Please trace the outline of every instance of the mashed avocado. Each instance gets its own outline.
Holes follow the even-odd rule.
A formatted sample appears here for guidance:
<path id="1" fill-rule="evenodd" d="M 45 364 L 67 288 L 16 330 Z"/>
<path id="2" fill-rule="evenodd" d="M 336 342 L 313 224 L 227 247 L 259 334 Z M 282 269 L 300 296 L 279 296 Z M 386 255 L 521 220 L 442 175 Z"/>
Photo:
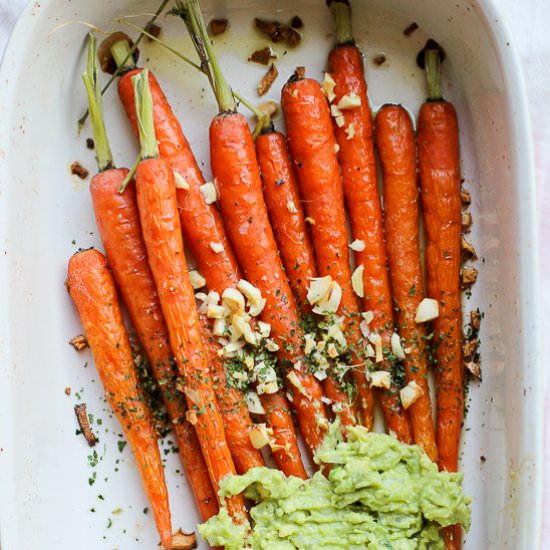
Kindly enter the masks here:
<path id="1" fill-rule="evenodd" d="M 223 546 L 228 550 L 247 548 L 271 550 L 313 549 L 426 550 L 445 549 L 439 533 L 439 527 L 460 523 L 468 530 L 470 519 L 469 501 L 461 489 L 462 474 L 441 472 L 420 447 L 402 444 L 390 435 L 372 433 L 361 427 L 348 428 L 348 441 L 341 440 L 340 429 L 335 423 L 315 456 L 316 463 L 332 465 L 328 479 L 319 471 L 309 480 L 287 477 L 280 471 L 267 468 L 254 468 L 244 475 L 225 478 L 219 493 L 224 497 L 241 493 L 256 503 L 250 510 L 253 526 L 251 533 L 233 523 L 225 508 L 199 528 L 200 533 L 212 546 Z"/>

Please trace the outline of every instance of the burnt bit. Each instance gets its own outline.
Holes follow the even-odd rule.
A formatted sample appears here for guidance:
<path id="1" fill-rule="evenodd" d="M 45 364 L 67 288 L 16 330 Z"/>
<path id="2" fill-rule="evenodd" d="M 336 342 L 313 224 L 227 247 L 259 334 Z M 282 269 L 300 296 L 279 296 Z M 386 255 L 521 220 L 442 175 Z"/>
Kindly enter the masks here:
<path id="1" fill-rule="evenodd" d="M 213 36 L 217 36 L 224 33 L 228 27 L 228 20 L 225 18 L 215 18 L 210 21 L 208 28 L 209 33 Z"/>
<path id="2" fill-rule="evenodd" d="M 269 21 L 256 18 L 254 20 L 255 28 L 269 37 L 272 42 L 276 43 L 284 41 L 291 47 L 298 45 L 302 38 L 300 33 L 291 26 L 282 24 L 278 21 Z"/>
<path id="3" fill-rule="evenodd" d="M 466 342 L 464 346 L 463 352 L 465 360 L 471 360 L 474 356 L 478 347 L 479 343 L 479 338 L 475 337 Z"/>
<path id="4" fill-rule="evenodd" d="M 145 29 L 150 35 L 156 38 L 160 35 L 161 31 L 161 27 L 158 25 L 154 23 L 147 25 Z M 149 41 L 152 41 L 151 37 L 147 37 Z"/>
<path id="5" fill-rule="evenodd" d="M 462 212 L 461 223 L 463 231 L 467 231 L 471 228 L 473 221 L 472 214 L 469 212 Z"/>
<path id="6" fill-rule="evenodd" d="M 97 54 L 101 69 L 105 72 L 112 75 L 116 72 L 117 66 L 111 52 L 112 46 L 118 42 L 125 40 L 127 41 L 130 49 L 132 48 L 134 43 L 126 33 L 118 31 L 111 34 L 104 39 L 99 46 Z M 139 50 L 137 47 L 132 54 L 133 60 L 136 64 L 139 57 Z"/>
<path id="7" fill-rule="evenodd" d="M 383 54 L 378 54 L 373 58 L 373 62 L 376 66 L 380 66 L 384 64 L 387 60 L 386 56 Z"/>
<path id="8" fill-rule="evenodd" d="M 89 173 L 89 172 L 80 162 L 76 161 L 75 161 L 70 165 L 70 170 L 71 174 L 78 176 L 79 178 L 84 180 L 88 177 Z"/>
<path id="9" fill-rule="evenodd" d="M 481 367 L 479 361 L 466 361 L 464 365 L 468 373 L 474 378 L 481 381 L 482 376 L 481 375 Z"/>
<path id="10" fill-rule="evenodd" d="M 301 29 L 304 25 L 303 21 L 302 20 L 299 16 L 296 15 L 291 19 L 290 26 L 295 29 Z"/>
<path id="11" fill-rule="evenodd" d="M 479 333 L 481 326 L 481 314 L 478 308 L 475 310 L 471 310 L 470 315 L 470 323 L 472 331 L 475 331 L 475 333 Z"/>
<path id="12" fill-rule="evenodd" d="M 477 260 L 477 255 L 474 246 L 468 241 L 463 237 L 461 237 L 461 247 L 463 260 Z"/>
<path id="13" fill-rule="evenodd" d="M 85 336 L 81 334 L 72 338 L 68 343 L 77 351 L 81 351 L 88 347 L 89 345 L 87 340 Z"/>
<path id="14" fill-rule="evenodd" d="M 258 63 L 264 65 L 268 65 L 269 62 L 277 57 L 273 52 L 270 47 L 266 46 L 265 48 L 254 51 L 248 59 L 248 61 Z"/>
<path id="15" fill-rule="evenodd" d="M 80 403 L 82 404 L 75 405 L 74 409 L 79 425 L 84 436 L 89 446 L 91 447 L 95 446 L 98 440 L 92 431 L 89 422 L 86 405 L 85 403 Z"/>
<path id="16" fill-rule="evenodd" d="M 276 66 L 272 63 L 270 67 L 259 83 L 257 89 L 260 96 L 265 95 L 269 90 L 279 74 Z"/>
<path id="17" fill-rule="evenodd" d="M 94 138 L 87 138 L 86 141 L 86 147 L 91 150 L 93 150 L 95 147 L 95 143 L 93 139 Z"/>
<path id="18" fill-rule="evenodd" d="M 172 535 L 172 550 L 191 550 L 197 548 L 196 536 L 194 532 L 186 533 L 180 529 Z"/>
<path id="19" fill-rule="evenodd" d="M 467 206 L 471 204 L 471 195 L 468 190 L 462 189 L 461 188 L 460 194 L 460 198 L 463 206 Z"/>
<path id="20" fill-rule="evenodd" d="M 436 49 L 439 51 L 440 57 L 440 62 L 444 61 L 446 57 L 446 54 L 442 47 L 433 39 L 428 39 L 423 49 L 417 54 L 416 62 L 419 67 L 424 70 L 425 66 L 425 54 L 427 50 L 431 50 Z"/>
<path id="21" fill-rule="evenodd" d="M 477 279 L 478 273 L 477 269 L 470 267 L 464 267 L 461 272 L 461 280 L 462 288 L 466 288 L 471 286 L 475 283 Z"/>
<path id="22" fill-rule="evenodd" d="M 480 461 L 481 463 L 485 463 L 487 459 L 485 459 L 487 458 L 483 455 L 480 456 Z"/>
<path id="23" fill-rule="evenodd" d="M 302 38 L 302 36 L 299 32 L 292 28 L 290 28 L 287 36 L 286 39 L 287 44 L 291 47 L 296 47 L 300 42 Z"/>
<path id="24" fill-rule="evenodd" d="M 419 27 L 419 26 L 416 22 L 412 22 L 409 26 L 404 29 L 403 34 L 408 37 L 410 37 Z"/>

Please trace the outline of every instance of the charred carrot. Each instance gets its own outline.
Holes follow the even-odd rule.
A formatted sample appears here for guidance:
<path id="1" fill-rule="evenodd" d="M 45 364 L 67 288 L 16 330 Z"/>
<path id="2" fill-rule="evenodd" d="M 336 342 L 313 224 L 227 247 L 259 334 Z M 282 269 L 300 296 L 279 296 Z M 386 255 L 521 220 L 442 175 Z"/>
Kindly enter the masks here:
<path id="1" fill-rule="evenodd" d="M 109 403 L 120 423 L 134 454 L 153 513 L 162 544 L 167 549 L 171 548 L 172 532 L 168 496 L 158 444 L 150 411 L 138 386 L 138 381 L 129 340 L 124 326 L 114 283 L 103 254 L 91 249 L 77 253 L 69 260 L 67 284 L 71 296 L 77 308 Z"/>
<path id="2" fill-rule="evenodd" d="M 384 197 L 384 220 L 390 276 L 397 319 L 398 333 L 404 343 L 406 357 L 403 361 L 407 382 L 416 384 L 419 395 L 409 409 L 414 442 L 422 447 L 433 461 L 437 462 L 437 450 L 427 375 L 426 324 L 417 324 L 415 320 L 417 308 L 425 296 L 419 242 L 419 214 L 415 140 L 413 127 L 409 114 L 403 107 L 396 105 L 384 105 L 376 114 L 376 140 L 383 173 Z"/>
<path id="3" fill-rule="evenodd" d="M 185 189 L 181 187 L 177 189 L 178 203 L 183 234 L 198 263 L 201 273 L 205 275 L 209 287 L 218 290 L 220 286 L 236 285 L 238 281 L 236 261 L 227 239 L 219 213 L 214 206 L 207 203 L 200 189 L 205 182 L 190 147 L 172 110 L 155 77 L 149 72 L 149 82 L 153 103 L 153 116 L 160 155 L 166 157 L 172 168 L 187 185 Z M 226 390 L 217 394 L 229 447 L 238 473 L 244 473 L 252 468 L 264 465 L 261 453 L 253 447 L 248 437 L 252 423 L 241 392 L 227 385 Z M 122 76 L 119 82 L 119 93 L 128 116 L 137 132 L 137 119 L 131 78 L 142 71 L 138 69 L 129 72 Z M 219 385 L 226 379 L 222 362 L 216 359 L 212 362 Z M 116 59 L 122 59 L 129 44 L 124 40 L 112 46 Z M 210 245 L 211 241 L 226 244 L 223 255 L 215 253 Z M 211 340 L 212 336 L 208 327 L 203 327 L 203 339 Z"/>
<path id="4" fill-rule="evenodd" d="M 119 192 L 128 174 L 128 169 L 115 169 L 102 115 L 102 104 L 98 78 L 97 57 L 95 53 L 95 38 L 90 34 L 88 71 L 83 77 L 88 96 L 89 109 L 99 171 L 91 180 L 90 187 L 96 220 L 110 267 L 140 341 L 146 354 L 154 376 L 157 381 L 174 430 L 183 464 L 195 497 L 201 517 L 207 518 L 216 513 L 218 505 L 196 438 L 189 436 L 193 430 L 185 418 L 186 409 L 183 397 L 176 389 L 176 373 L 172 363 L 172 356 L 165 323 L 162 315 L 154 281 L 147 261 L 145 246 L 142 236 L 134 187 L 131 183 L 123 194 Z"/>
<path id="5" fill-rule="evenodd" d="M 304 211 L 294 170 L 288 154 L 285 138 L 282 133 L 269 130 L 259 135 L 256 140 L 256 151 L 262 177 L 264 196 L 269 216 L 285 270 L 302 315 L 311 315 L 311 307 L 307 299 L 308 290 L 311 280 L 317 276 L 314 254 L 306 223 Z M 328 377 L 322 382 L 324 391 L 334 406 L 340 410 L 342 424 L 347 425 L 356 423 L 356 410 L 350 403 L 348 395 L 332 377 Z"/>
<path id="6" fill-rule="evenodd" d="M 136 172 L 137 199 L 145 244 L 147 249 L 150 267 L 156 284 L 160 302 L 167 325 L 171 345 L 189 406 L 189 420 L 194 425 L 210 475 L 212 485 L 217 493 L 222 478 L 236 473 L 224 432 L 221 415 L 216 401 L 206 354 L 201 338 L 199 320 L 185 258 L 179 220 L 173 174 L 167 162 L 158 155 L 158 148 L 153 125 L 153 106 L 148 84 L 148 75 L 147 70 L 134 77 L 136 108 L 138 116 L 142 161 L 138 164 Z M 232 497 L 229 502 L 229 508 L 234 519 L 241 522 L 246 521 L 246 514 L 243 499 Z"/>
<path id="7" fill-rule="evenodd" d="M 389 283 L 380 199 L 377 187 L 376 166 L 372 136 L 371 114 L 366 93 L 362 56 L 354 41 L 351 29 L 351 14 L 347 0 L 333 0 L 329 4 L 336 23 L 336 45 L 329 54 L 329 73 L 335 83 L 331 108 L 335 117 L 334 132 L 339 148 L 338 157 L 342 171 L 342 178 L 346 203 L 350 217 L 352 239 L 361 244 L 355 250 L 356 264 L 363 268 L 363 307 L 375 315 L 368 328 L 382 339 L 382 348 L 389 351 L 393 320 L 392 301 Z M 392 372 L 392 382 L 389 389 L 380 389 L 379 395 L 388 429 L 396 434 L 398 438 L 406 442 L 411 442 L 411 431 L 407 413 L 402 408 L 392 362 L 387 357 L 375 367 Z"/>
<path id="8" fill-rule="evenodd" d="M 458 123 L 454 106 L 442 98 L 440 82 L 440 48 L 435 42 L 429 41 L 424 50 L 424 63 L 429 92 L 428 99 L 421 107 L 418 122 L 418 160 L 424 223 L 426 235 L 426 267 L 427 295 L 439 302 L 439 315 L 433 322 L 436 369 L 436 406 L 437 416 L 436 433 L 440 469 L 455 472 L 458 468 L 458 456 L 464 408 L 464 375 L 462 351 L 462 316 L 460 286 L 461 252 L 461 210 Z M 461 549 L 461 528 L 455 525 L 443 530 L 447 549 Z"/>
<path id="9" fill-rule="evenodd" d="M 195 42 L 200 41 L 207 56 L 207 62 L 211 72 L 211 80 L 220 110 L 210 125 L 211 166 L 220 190 L 220 206 L 231 241 L 247 280 L 258 288 L 266 302 L 261 315 L 263 320 L 271 325 L 271 334 L 279 346 L 278 357 L 285 371 L 294 375 L 285 377 L 287 387 L 292 393 L 292 401 L 302 433 L 309 448 L 314 451 L 321 443 L 328 424 L 321 399 L 322 391 L 318 381 L 311 375 L 299 369 L 299 362 L 302 355 L 302 333 L 298 311 L 281 263 L 262 194 L 261 181 L 252 135 L 244 117 L 236 112 L 236 107 L 232 92 L 225 80 L 214 56 L 197 0 L 191 0 L 184 3 L 177 1 Z M 282 443 L 281 448 L 292 460 L 301 461 L 294 437 L 293 438 Z"/>

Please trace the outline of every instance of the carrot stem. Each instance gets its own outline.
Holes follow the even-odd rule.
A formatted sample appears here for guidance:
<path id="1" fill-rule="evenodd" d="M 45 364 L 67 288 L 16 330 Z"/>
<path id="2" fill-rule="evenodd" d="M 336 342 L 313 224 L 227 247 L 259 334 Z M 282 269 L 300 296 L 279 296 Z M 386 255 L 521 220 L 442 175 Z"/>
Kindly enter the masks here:
<path id="1" fill-rule="evenodd" d="M 82 75 L 88 98 L 90 116 L 95 145 L 97 166 L 100 172 L 109 169 L 113 167 L 113 158 L 104 122 L 101 92 L 98 76 L 98 70 L 96 50 L 96 39 L 93 33 L 89 33 L 89 41 L 87 71 Z"/>
<path id="2" fill-rule="evenodd" d="M 212 47 L 200 8 L 199 0 L 176 0 L 176 13 L 182 17 L 196 46 L 197 51 L 201 59 L 201 64 L 209 77 L 221 113 L 222 112 L 235 112 L 237 108 L 236 102 L 231 88 L 224 77 Z"/>
<path id="3" fill-rule="evenodd" d="M 126 175 L 121 184 L 119 188 L 119 193 L 123 193 L 130 182 L 134 177 L 137 167 L 139 163 L 142 159 L 142 156 L 140 152 L 137 156 L 135 161 L 133 165 Z"/>
<path id="4" fill-rule="evenodd" d="M 170 0 L 163 0 L 161 4 L 153 16 L 148 22 L 145 27 L 145 29 L 150 28 L 156 21 Z M 117 67 L 114 73 L 101 90 L 101 96 L 107 91 L 110 86 L 121 73 L 123 69 Z M 132 55 L 145 35 L 146 34 L 142 31 L 128 53 L 128 58 Z M 86 111 L 78 121 L 78 132 L 79 134 L 89 115 L 89 110 Z M 127 59 L 123 62 L 126 63 Z"/>
<path id="5" fill-rule="evenodd" d="M 441 87 L 441 78 L 440 67 L 441 59 L 439 49 L 429 49 L 425 51 L 425 70 L 428 89 L 428 101 L 440 101 L 443 99 Z"/>
<path id="6" fill-rule="evenodd" d="M 337 44 L 350 44 L 354 43 L 351 20 L 351 12 L 349 4 L 345 1 L 332 1 L 330 7 L 335 22 L 336 36 L 336 40 Z"/>
<path id="7" fill-rule="evenodd" d="M 111 53 L 116 64 L 118 70 L 122 71 L 135 68 L 135 64 L 130 52 L 131 52 L 130 46 L 127 40 L 120 40 L 114 44 L 111 48 Z"/>
<path id="8" fill-rule="evenodd" d="M 138 124 L 139 138 L 141 146 L 141 159 L 147 159 L 159 157 L 159 149 L 155 133 L 153 113 L 153 103 L 148 80 L 149 78 L 149 69 L 144 69 L 143 71 L 133 76 L 132 79 L 135 97 L 136 112 Z"/>

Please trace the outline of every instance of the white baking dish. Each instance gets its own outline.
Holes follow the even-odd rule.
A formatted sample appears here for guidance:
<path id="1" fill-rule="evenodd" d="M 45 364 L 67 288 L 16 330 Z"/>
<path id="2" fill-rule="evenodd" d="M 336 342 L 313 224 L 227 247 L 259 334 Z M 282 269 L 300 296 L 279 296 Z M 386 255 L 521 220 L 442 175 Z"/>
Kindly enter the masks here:
<path id="1" fill-rule="evenodd" d="M 84 27 L 76 23 L 54 31 L 59 24 L 75 20 L 88 21 L 108 29 L 114 15 L 153 11 L 157 1 L 105 0 L 44 0 L 30 3 L 15 29 L 0 72 L 0 269 L 2 316 L 0 332 L 0 537 L 2 550 L 25 550 L 39 547 L 65 549 L 150 548 L 158 542 L 151 515 L 144 515 L 145 501 L 128 447 L 120 453 L 117 446 L 119 428 L 107 413 L 97 375 L 88 353 L 77 354 L 66 342 L 82 330 L 64 286 L 67 259 L 79 247 L 99 246 L 86 183 L 69 174 L 69 163 L 78 159 L 93 172 L 93 153 L 84 147 L 89 127 L 78 137 L 75 123 L 85 103 L 80 77 L 84 64 Z M 526 101 L 519 65 L 494 0 L 353 0 L 355 34 L 367 55 L 367 75 L 373 107 L 387 101 L 402 102 L 415 114 L 425 94 L 423 76 L 413 60 L 428 35 L 442 42 L 449 57 L 444 65 L 445 92 L 458 108 L 465 184 L 473 195 L 473 241 L 480 257 L 480 277 L 464 309 L 478 307 L 486 313 L 482 330 L 483 384 L 471 387 L 462 458 L 466 490 L 473 498 L 473 524 L 464 548 L 537 549 L 539 542 L 541 467 L 542 384 L 539 339 L 533 169 Z M 252 98 L 264 68 L 246 63 L 248 55 L 266 42 L 252 30 L 252 17 L 263 15 L 285 20 L 298 13 L 306 23 L 304 44 L 278 59 L 279 78 L 270 94 L 276 100 L 279 88 L 297 64 L 306 65 L 309 76 L 320 78 L 332 40 L 330 15 L 320 0 L 258 2 L 213 0 L 203 3 L 208 15 L 228 15 L 231 27 L 216 43 L 223 67 L 238 90 Z M 207 173 L 207 124 L 216 109 L 205 80 L 156 46 L 145 45 L 145 56 L 163 84 Z M 108 129 L 119 166 L 132 164 L 137 150 L 113 89 L 106 98 Z M 176 455 L 169 454 L 167 464 L 175 526 L 193 529 L 197 518 L 186 483 L 180 474 Z M 103 426 L 93 425 L 100 437 L 98 466 L 88 465 L 89 449 L 81 436 L 75 436 L 76 423 L 73 412 L 77 392 Z M 187 53 L 192 53 L 181 21 L 171 18 L 161 22 L 166 39 Z M 414 20 L 420 27 L 409 39 L 401 32 Z M 384 53 L 388 61 L 379 68 L 371 62 L 376 54 Z M 97 479 L 92 486 L 87 481 L 96 470 Z"/>

